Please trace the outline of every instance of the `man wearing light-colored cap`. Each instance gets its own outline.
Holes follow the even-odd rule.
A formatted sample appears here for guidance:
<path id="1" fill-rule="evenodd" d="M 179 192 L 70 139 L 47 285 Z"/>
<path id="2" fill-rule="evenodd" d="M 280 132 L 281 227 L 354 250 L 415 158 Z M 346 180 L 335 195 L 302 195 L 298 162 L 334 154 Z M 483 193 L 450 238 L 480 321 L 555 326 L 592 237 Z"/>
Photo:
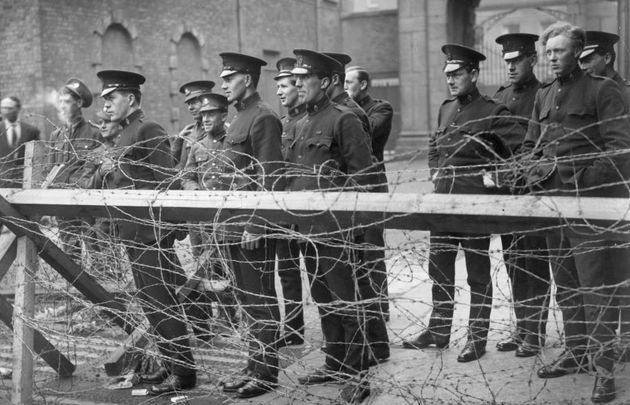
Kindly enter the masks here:
<path id="1" fill-rule="evenodd" d="M 61 167 L 54 179 L 51 187 L 80 187 L 79 183 L 85 166 L 92 152 L 102 144 L 103 140 L 98 130 L 89 124 L 83 115 L 82 110 L 91 106 L 93 99 L 91 91 L 80 79 L 70 78 L 58 92 L 58 112 L 63 122 L 61 126 L 50 135 L 50 149 L 48 153 L 48 169 L 52 170 Z M 81 235 L 91 229 L 94 219 L 90 218 L 79 219 L 73 218 L 57 218 L 58 220 L 62 248 L 79 263 L 81 262 Z"/>
<path id="2" fill-rule="evenodd" d="M 185 322 L 175 289 L 184 282 L 185 276 L 173 249 L 174 235 L 155 226 L 159 225 L 130 217 L 117 220 L 119 237 L 124 244 L 129 258 L 137 291 L 136 296 L 146 316 L 158 339 L 157 344 L 161 355 L 162 365 L 153 373 L 140 375 L 141 383 L 154 384 L 149 390 L 149 395 L 160 395 L 192 388 L 196 385 L 196 371 Z M 143 76 L 135 72 L 108 70 L 96 73 L 104 85 L 100 96 L 104 98 L 103 111 L 110 116 L 112 121 L 121 124 L 122 130 L 117 146 L 123 153 L 105 176 L 111 176 L 110 187 L 119 189 L 148 190 L 159 190 L 168 189 L 173 181 L 173 162 L 166 132 L 159 124 L 146 118 L 141 107 L 141 85 L 146 81 Z"/>
<path id="3" fill-rule="evenodd" d="M 281 339 L 279 344 L 285 346 L 302 344 L 304 340 L 304 315 L 302 291 L 302 282 L 300 266 L 300 251 L 297 239 L 287 237 L 279 238 L 276 243 L 276 252 L 278 263 L 278 273 L 282 287 L 285 311 L 284 328 Z M 283 158 L 294 141 L 294 128 L 297 123 L 306 113 L 306 105 L 299 100 L 298 90 L 295 84 L 295 78 L 291 72 L 296 62 L 296 58 L 286 57 L 277 61 L 276 65 L 278 72 L 274 78 L 280 103 L 287 108 L 287 114 L 281 118 L 283 128 L 282 137 Z"/>
<path id="4" fill-rule="evenodd" d="M 249 324 L 249 362 L 244 374 L 223 382 L 223 392 L 235 392 L 241 398 L 255 397 L 276 388 L 279 371 L 277 345 L 279 322 L 279 309 L 274 285 L 275 267 L 275 239 L 266 237 L 268 232 L 262 219 L 253 215 L 242 225 L 244 219 L 240 219 L 241 224 L 227 224 L 224 229 L 229 252 L 243 311 Z M 221 73 L 222 87 L 229 103 L 233 103 L 237 112 L 227 131 L 225 141 L 227 148 L 225 155 L 230 165 L 223 176 L 233 190 L 272 190 L 276 185 L 283 167 L 281 147 L 282 124 L 269 105 L 262 100 L 257 90 L 262 67 L 267 62 L 253 56 L 230 52 L 220 54 L 223 64 Z"/>
<path id="5" fill-rule="evenodd" d="M 194 121 L 193 123 L 187 125 L 178 135 L 176 139 L 172 140 L 172 146 L 173 156 L 175 160 L 175 167 L 178 171 L 185 166 L 192 141 L 198 139 L 203 132 L 201 125 L 201 118 L 199 110 L 201 105 L 201 96 L 205 94 L 211 93 L 215 83 L 211 81 L 201 80 L 187 83 L 180 87 L 179 92 L 185 97 L 184 101 Z"/>
<path id="6" fill-rule="evenodd" d="M 540 236 L 519 234 L 521 235 L 501 235 L 504 262 L 511 284 L 516 320 L 516 328 L 509 338 L 498 342 L 496 346 L 499 351 L 515 351 L 516 357 L 527 357 L 536 356 L 544 346 L 548 313 L 550 271 L 548 262 L 545 258 L 548 254 L 545 238 Z M 506 105 L 518 123 L 523 127 L 522 138 L 512 138 L 508 146 L 513 154 L 520 148 L 533 110 L 535 96 L 541 84 L 536 77 L 533 70 L 537 62 L 536 42 L 538 35 L 524 33 L 510 33 L 497 37 L 495 42 L 502 46 L 502 54 L 507 69 L 508 83 L 500 87 L 493 97 Z"/>
<path id="7" fill-rule="evenodd" d="M 506 106 L 487 96 L 481 95 L 477 87 L 479 75 L 479 63 L 487 58 L 472 48 L 455 44 L 446 44 L 441 48 L 446 57 L 443 70 L 451 97 L 442 103 L 439 111 L 437 131 L 432 136 L 429 142 L 429 169 L 436 193 L 487 194 L 495 191 L 488 189 L 494 185 L 484 181 L 484 172 L 492 169 L 498 157 L 504 158 L 510 155 L 505 145 L 511 136 L 523 137 L 523 128 L 511 119 L 511 114 Z M 455 297 L 455 263 L 459 245 L 464 249 L 468 282 L 471 292 L 467 342 L 456 360 L 460 362 L 474 361 L 485 355 L 493 293 L 489 253 L 490 235 L 443 231 L 431 233 L 430 242 L 429 274 L 433 282 L 432 293 L 433 306 L 428 328 L 414 339 L 403 343 L 404 348 L 421 349 L 434 345 L 438 348 L 446 348 L 450 343 Z"/>
<path id="8" fill-rule="evenodd" d="M 186 313 L 192 324 L 193 331 L 198 338 L 208 341 L 216 334 L 230 334 L 237 326 L 235 293 L 229 281 L 234 277 L 226 273 L 228 266 L 222 266 L 221 257 L 228 257 L 226 252 L 220 250 L 226 239 L 221 225 L 203 222 L 194 225 L 189 229 L 199 235 L 199 245 L 201 249 L 197 258 L 200 266 L 204 269 L 203 280 L 188 296 L 185 303 Z M 225 123 L 227 118 L 228 102 L 225 96 L 213 93 L 205 93 L 199 97 L 198 113 L 201 120 L 201 134 L 196 140 L 191 140 L 187 160 L 182 177 L 182 188 L 186 190 L 228 190 L 231 184 L 224 175 L 225 172 L 233 169 L 225 158 L 225 152 L 227 148 Z M 207 322 L 212 319 L 212 302 L 217 302 L 218 315 L 211 325 Z"/>
<path id="9" fill-rule="evenodd" d="M 4 97 L 0 102 L 0 110 L 2 117 L 0 124 L 0 186 L 5 187 L 21 187 L 23 170 L 24 149 L 23 144 L 30 141 L 39 140 L 40 132 L 37 128 L 19 119 L 21 104 L 20 99 L 14 96 Z"/>

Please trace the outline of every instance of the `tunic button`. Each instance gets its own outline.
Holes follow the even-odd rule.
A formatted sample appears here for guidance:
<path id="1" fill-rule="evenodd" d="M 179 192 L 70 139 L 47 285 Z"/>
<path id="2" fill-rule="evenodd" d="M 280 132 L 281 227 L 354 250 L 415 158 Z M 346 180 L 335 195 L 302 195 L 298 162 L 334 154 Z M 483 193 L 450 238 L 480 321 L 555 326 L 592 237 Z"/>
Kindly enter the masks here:
<path id="1" fill-rule="evenodd" d="M 213 175 L 212 177 L 211 175 L 211 179 L 215 179 L 217 177 Z"/>
<path id="2" fill-rule="evenodd" d="M 302 159 L 302 155 L 298 155 L 298 159 Z"/>
<path id="3" fill-rule="evenodd" d="M 515 101 L 516 101 L 516 97 L 513 97 L 512 100 Z"/>
<path id="4" fill-rule="evenodd" d="M 558 88 L 558 92 L 561 92 L 561 88 Z"/>
<path id="5" fill-rule="evenodd" d="M 216 189 L 216 187 L 212 187 L 212 190 L 215 191 Z"/>
<path id="6" fill-rule="evenodd" d="M 560 109 L 560 106 L 556 105 L 558 106 L 555 106 L 555 109 L 558 110 Z"/>
<path id="7" fill-rule="evenodd" d="M 461 112 L 461 108 L 459 108 L 458 107 L 457 112 Z"/>

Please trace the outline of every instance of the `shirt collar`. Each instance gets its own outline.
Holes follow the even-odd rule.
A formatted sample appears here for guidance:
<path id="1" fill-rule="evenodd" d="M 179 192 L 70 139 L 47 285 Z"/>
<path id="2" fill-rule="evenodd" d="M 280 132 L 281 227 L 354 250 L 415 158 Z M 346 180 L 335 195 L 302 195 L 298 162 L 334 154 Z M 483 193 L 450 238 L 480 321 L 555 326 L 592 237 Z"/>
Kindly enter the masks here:
<path id="1" fill-rule="evenodd" d="M 120 122 L 120 125 L 124 128 L 131 124 L 133 121 L 144 117 L 143 111 L 141 109 L 137 109 Z"/>
<path id="2" fill-rule="evenodd" d="M 478 89 L 478 88 L 475 87 L 471 92 L 466 95 L 462 96 L 458 96 L 457 98 L 461 105 L 465 105 L 469 104 L 473 101 L 480 97 L 480 93 Z"/>
<path id="3" fill-rule="evenodd" d="M 523 83 L 514 86 L 515 90 L 520 91 L 528 89 L 534 87 L 538 82 L 537 78 L 536 78 L 535 74 L 531 73 L 533 74 Z"/>
<path id="4" fill-rule="evenodd" d="M 301 104 L 288 110 L 288 113 L 289 117 L 294 117 L 299 115 L 305 111 L 306 111 L 306 104 Z"/>
<path id="5" fill-rule="evenodd" d="M 261 100 L 260 96 L 258 92 L 255 92 L 255 93 L 248 97 L 240 101 L 238 101 L 235 105 L 235 109 L 236 107 L 237 111 L 242 111 Z"/>
<path id="6" fill-rule="evenodd" d="M 584 76 L 584 73 L 579 66 L 578 64 L 573 71 L 566 75 L 558 78 L 559 84 L 564 85 L 569 84 Z"/>
<path id="7" fill-rule="evenodd" d="M 306 106 L 306 111 L 311 115 L 316 113 L 325 107 L 331 102 L 327 95 L 324 94 L 324 95 L 319 101 L 314 104 Z"/>

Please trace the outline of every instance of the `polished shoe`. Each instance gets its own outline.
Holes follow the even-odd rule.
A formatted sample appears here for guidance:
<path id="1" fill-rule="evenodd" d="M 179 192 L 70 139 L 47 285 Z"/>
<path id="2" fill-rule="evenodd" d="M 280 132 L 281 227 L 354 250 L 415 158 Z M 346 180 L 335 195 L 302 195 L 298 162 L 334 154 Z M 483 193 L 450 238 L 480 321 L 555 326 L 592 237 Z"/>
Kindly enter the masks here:
<path id="1" fill-rule="evenodd" d="M 349 403 L 358 404 L 362 402 L 369 396 L 371 392 L 369 383 L 364 380 L 359 382 L 356 381 L 348 382 L 341 392 L 340 395 L 343 400 Z"/>
<path id="2" fill-rule="evenodd" d="M 248 375 L 244 375 L 237 377 L 233 380 L 229 381 L 222 381 L 222 388 L 223 392 L 227 392 L 228 393 L 233 392 L 237 392 L 241 388 L 245 386 L 246 384 L 252 380 L 252 377 Z"/>
<path id="3" fill-rule="evenodd" d="M 440 349 L 447 347 L 449 343 L 448 339 L 435 339 L 434 335 L 430 331 L 426 330 L 419 335 L 415 339 L 407 341 L 403 341 L 403 347 L 409 349 L 423 349 L 433 345 Z"/>
<path id="4" fill-rule="evenodd" d="M 166 380 L 169 374 L 167 369 L 163 367 L 159 367 L 155 372 L 147 374 L 140 374 L 139 379 L 140 377 L 140 383 L 153 384 L 160 384 Z"/>
<path id="5" fill-rule="evenodd" d="M 484 341 L 480 342 L 476 342 L 468 341 L 465 346 L 461 353 L 457 356 L 457 361 L 462 363 L 476 360 L 480 358 L 485 354 L 486 350 L 486 342 Z"/>
<path id="6" fill-rule="evenodd" d="M 516 348 L 515 356 L 518 357 L 524 358 L 531 357 L 538 355 L 540 352 L 540 347 L 531 344 L 526 342 L 524 342 L 519 345 L 517 349 Z"/>
<path id="7" fill-rule="evenodd" d="M 189 376 L 183 376 L 171 375 L 161 384 L 157 385 L 153 385 L 148 391 L 148 395 L 155 396 L 179 391 L 193 388 L 196 384 L 196 376 L 197 375 L 193 374 Z"/>
<path id="8" fill-rule="evenodd" d="M 262 395 L 276 388 L 278 384 L 275 382 L 266 381 L 257 379 L 252 379 L 236 391 L 239 398 L 250 398 Z"/>
<path id="9" fill-rule="evenodd" d="M 588 359 L 586 355 L 581 355 L 575 354 L 569 351 L 565 351 L 556 359 L 550 364 L 542 367 L 537 372 L 538 377 L 543 378 L 554 378 L 566 375 L 572 373 L 582 373 L 588 371 Z"/>
<path id="10" fill-rule="evenodd" d="M 321 384 L 329 382 L 336 382 L 347 379 L 349 376 L 343 373 L 338 372 L 324 367 L 317 369 L 313 372 L 305 376 L 298 378 L 298 383 L 302 385 L 312 385 Z"/>
<path id="11" fill-rule="evenodd" d="M 518 349 L 520 345 L 520 340 L 513 336 L 509 337 L 511 338 L 501 341 L 499 341 L 496 345 L 497 350 L 502 352 L 506 352 L 513 351 Z"/>
<path id="12" fill-rule="evenodd" d="M 592 394 L 591 400 L 596 403 L 603 403 L 612 401 L 616 396 L 616 391 L 614 382 L 614 378 L 597 375 L 596 378 L 595 383 Z"/>

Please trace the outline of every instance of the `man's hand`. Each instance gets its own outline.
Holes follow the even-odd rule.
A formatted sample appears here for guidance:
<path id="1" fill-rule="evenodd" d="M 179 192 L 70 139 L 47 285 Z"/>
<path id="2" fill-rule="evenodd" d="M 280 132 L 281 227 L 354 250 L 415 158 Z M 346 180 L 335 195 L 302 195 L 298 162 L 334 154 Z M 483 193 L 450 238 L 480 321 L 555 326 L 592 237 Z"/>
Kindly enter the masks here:
<path id="1" fill-rule="evenodd" d="M 100 164 L 99 171 L 102 176 L 103 176 L 110 172 L 114 170 L 114 166 L 115 166 L 114 162 L 111 158 L 105 157 L 101 160 Z"/>
<path id="2" fill-rule="evenodd" d="M 245 229 L 242 236 L 241 247 L 247 250 L 251 250 L 261 247 L 261 242 L 262 236 L 258 234 L 251 233 L 246 230 Z"/>

